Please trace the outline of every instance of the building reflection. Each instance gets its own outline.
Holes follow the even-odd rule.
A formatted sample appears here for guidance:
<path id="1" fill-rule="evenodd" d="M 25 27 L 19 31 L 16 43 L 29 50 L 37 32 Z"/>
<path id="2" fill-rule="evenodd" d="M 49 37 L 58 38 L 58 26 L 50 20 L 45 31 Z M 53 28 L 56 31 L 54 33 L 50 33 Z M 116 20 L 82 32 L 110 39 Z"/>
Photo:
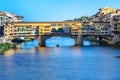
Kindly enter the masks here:
<path id="1" fill-rule="evenodd" d="M 9 49 L 11 50 L 5 51 L 4 55 L 7 56 L 12 56 L 15 52 L 15 50 L 13 49 Z"/>
<path id="2" fill-rule="evenodd" d="M 73 56 L 74 57 L 80 57 L 82 54 L 82 49 L 78 47 L 71 47 L 71 53 Z"/>
<path id="3" fill-rule="evenodd" d="M 38 54 L 39 52 L 40 56 L 44 56 L 42 57 L 49 55 L 51 51 L 51 49 L 50 48 L 42 47 L 39 46 L 38 49 Z"/>

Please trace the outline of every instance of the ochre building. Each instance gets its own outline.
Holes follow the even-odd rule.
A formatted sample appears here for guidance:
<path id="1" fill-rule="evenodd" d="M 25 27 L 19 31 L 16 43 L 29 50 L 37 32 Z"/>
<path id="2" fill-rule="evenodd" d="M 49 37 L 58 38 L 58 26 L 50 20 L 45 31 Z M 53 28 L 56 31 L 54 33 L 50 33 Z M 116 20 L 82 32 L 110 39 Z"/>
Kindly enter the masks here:
<path id="1" fill-rule="evenodd" d="M 72 35 L 80 35 L 81 33 L 81 26 L 82 26 L 81 22 L 77 22 L 79 21 L 75 22 L 21 22 L 5 23 L 4 26 L 4 36 L 7 40 L 11 40 L 15 38 L 24 38 L 22 39 L 27 38 L 35 38 L 37 36 L 46 35 L 50 35 L 48 34 L 52 33 L 51 31 L 54 29 L 59 30 L 57 29 L 61 28 L 66 32 L 71 34 Z"/>

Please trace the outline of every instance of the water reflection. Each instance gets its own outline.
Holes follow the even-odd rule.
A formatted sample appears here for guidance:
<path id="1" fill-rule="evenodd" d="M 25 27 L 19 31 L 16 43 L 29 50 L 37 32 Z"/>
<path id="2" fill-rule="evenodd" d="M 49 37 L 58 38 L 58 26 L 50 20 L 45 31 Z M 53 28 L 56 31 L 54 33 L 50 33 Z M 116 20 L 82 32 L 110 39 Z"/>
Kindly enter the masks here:
<path id="1" fill-rule="evenodd" d="M 120 75 L 120 60 L 116 58 L 115 57 L 115 56 L 119 58 L 120 54 L 120 50 L 108 47 L 92 46 L 85 46 L 81 47 L 73 47 L 55 48 L 49 48 L 41 47 L 29 49 L 22 49 L 10 50 L 4 54 L 6 55 L 4 56 L 0 56 L 0 80 L 119 80 L 120 78 L 119 73 Z"/>
<path id="2" fill-rule="evenodd" d="M 83 45 L 86 46 L 92 45 L 91 44 L 91 42 L 89 41 L 85 41 L 87 40 L 83 41 Z"/>
<path id="3" fill-rule="evenodd" d="M 29 49 L 34 48 L 39 46 L 38 40 L 34 40 L 30 42 L 25 42 L 20 45 L 22 45 L 22 49 Z"/>
<path id="4" fill-rule="evenodd" d="M 7 56 L 12 56 L 14 54 L 15 50 L 14 49 L 10 49 L 10 50 L 4 52 L 4 55 Z"/>
<path id="5" fill-rule="evenodd" d="M 71 38 L 61 37 L 53 37 L 49 39 L 46 41 L 46 46 L 49 47 L 56 47 L 56 45 L 59 45 L 59 47 L 74 46 L 75 44 L 75 40 Z"/>

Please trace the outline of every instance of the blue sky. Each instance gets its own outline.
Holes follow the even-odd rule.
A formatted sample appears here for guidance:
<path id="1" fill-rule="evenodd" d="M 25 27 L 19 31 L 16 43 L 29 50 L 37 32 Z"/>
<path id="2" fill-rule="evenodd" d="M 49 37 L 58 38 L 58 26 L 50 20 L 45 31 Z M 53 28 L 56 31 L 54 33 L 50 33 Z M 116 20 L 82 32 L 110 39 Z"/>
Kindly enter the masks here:
<path id="1" fill-rule="evenodd" d="M 69 19 L 73 19 L 73 18 L 82 16 L 87 15 L 92 15 L 96 13 L 97 11 L 98 13 L 98 9 L 103 7 L 106 6 L 112 7 L 115 8 L 119 8 L 120 10 L 120 0 L 1 0 L 0 3 L 0 11 L 9 11 L 17 14 L 20 15 L 24 16 L 24 21 L 60 21 Z"/>

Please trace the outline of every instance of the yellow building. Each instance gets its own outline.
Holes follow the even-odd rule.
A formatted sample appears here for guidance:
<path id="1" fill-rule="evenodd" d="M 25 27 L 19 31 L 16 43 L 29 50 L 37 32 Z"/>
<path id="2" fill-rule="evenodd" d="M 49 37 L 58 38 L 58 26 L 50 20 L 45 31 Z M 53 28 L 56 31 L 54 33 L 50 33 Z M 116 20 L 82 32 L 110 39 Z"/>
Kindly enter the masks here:
<path id="1" fill-rule="evenodd" d="M 116 10 L 116 13 L 113 13 L 111 16 L 111 22 L 110 23 L 111 27 L 111 31 L 119 31 L 120 33 L 120 9 Z"/>
<path id="2" fill-rule="evenodd" d="M 100 22 L 98 21 L 105 22 L 110 22 L 110 19 L 111 13 L 115 13 L 116 11 L 116 9 L 108 7 L 104 7 L 98 10 L 100 11 L 98 12 L 94 15 L 93 16 L 93 21 L 95 21 Z"/>
<path id="3" fill-rule="evenodd" d="M 112 8 L 105 6 L 107 7 L 104 7 L 100 9 L 99 9 L 101 14 L 109 14 L 107 13 L 115 12 L 117 10 L 113 8 Z"/>
<path id="4" fill-rule="evenodd" d="M 120 15 L 115 15 L 114 17 L 113 15 L 112 25 L 111 23 L 112 27 L 112 31 L 119 31 L 120 33 Z"/>
<path id="5" fill-rule="evenodd" d="M 54 29 L 59 30 L 57 29 L 61 28 L 66 32 L 71 31 L 69 32 L 73 35 L 77 35 L 79 34 L 80 36 L 81 32 L 80 27 L 81 27 L 81 23 L 77 21 L 78 22 L 21 22 L 5 23 L 4 26 L 4 37 L 9 40 L 11 40 L 15 38 L 24 38 L 22 39 L 30 37 L 28 38 L 35 38 L 36 36 L 43 35 L 49 35 L 51 33 L 52 29 Z"/>
<path id="6" fill-rule="evenodd" d="M 118 9 L 116 9 L 108 7 L 106 7 L 99 9 L 99 12 L 94 15 L 93 16 L 93 20 L 94 24 L 93 24 L 96 28 L 97 30 L 101 30 L 101 32 L 105 31 L 100 28 L 104 27 L 107 27 L 108 29 L 106 30 L 113 31 L 120 31 L 120 19 L 119 18 L 120 14 L 120 10 Z"/>

